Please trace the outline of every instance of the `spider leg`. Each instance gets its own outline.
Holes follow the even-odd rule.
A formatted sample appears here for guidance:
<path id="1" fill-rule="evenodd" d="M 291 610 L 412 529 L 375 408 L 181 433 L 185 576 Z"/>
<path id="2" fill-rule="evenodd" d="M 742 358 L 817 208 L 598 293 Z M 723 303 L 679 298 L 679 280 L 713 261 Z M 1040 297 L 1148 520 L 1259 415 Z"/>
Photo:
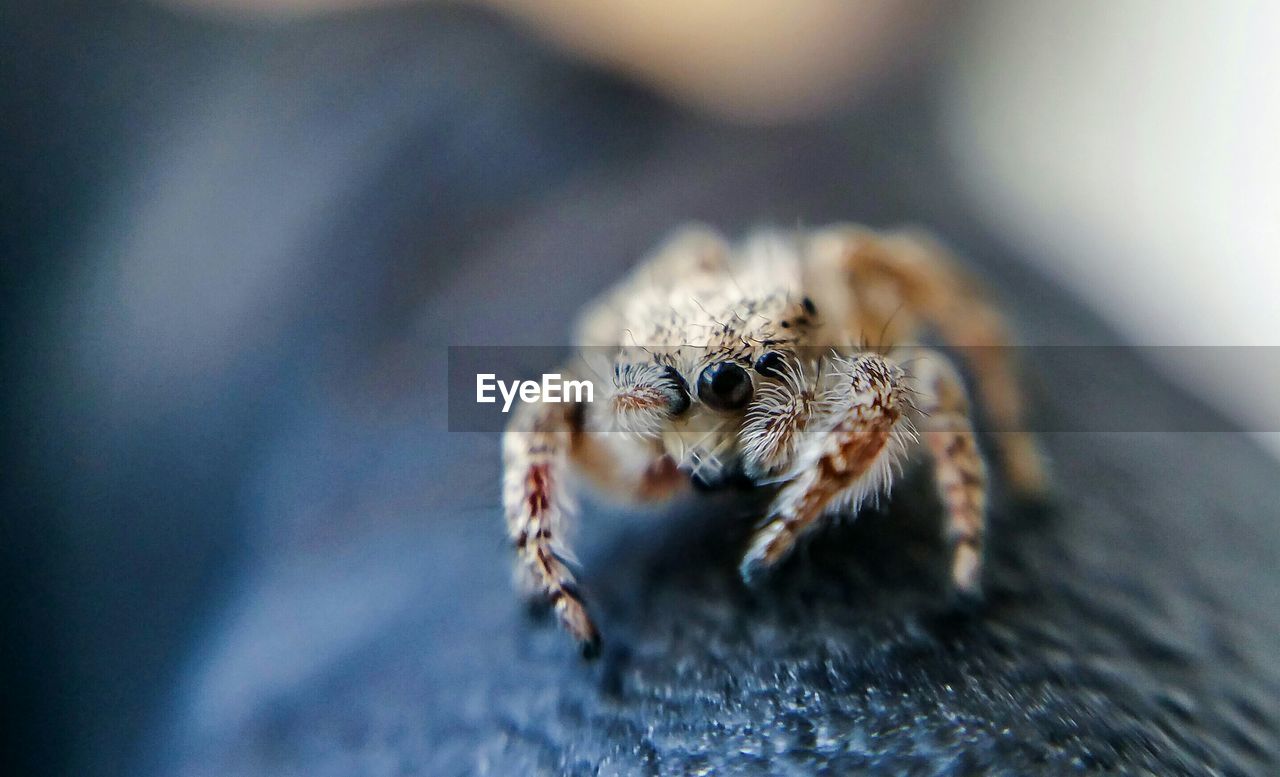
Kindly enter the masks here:
<path id="1" fill-rule="evenodd" d="M 599 653 L 600 636 L 569 566 L 574 560 L 566 536 L 576 504 L 568 482 L 572 473 L 581 475 L 607 495 L 624 501 L 643 502 L 667 499 L 688 483 L 669 458 L 662 456 L 656 441 L 618 432 L 592 432 L 586 428 L 584 406 L 569 404 L 519 404 L 503 437 L 503 501 L 508 533 L 516 551 L 514 578 L 516 587 L 527 596 L 549 601 L 563 627 L 577 640 L 588 658 Z"/>
<path id="2" fill-rule="evenodd" d="M 941 354 L 930 352 L 911 364 L 910 372 L 919 391 L 918 408 L 924 419 L 919 423 L 922 444 L 929 451 L 933 464 L 933 478 L 946 514 L 945 535 L 951 554 L 951 581 L 958 593 L 975 597 L 980 592 L 988 487 L 984 462 L 978 447 L 969 412 L 969 402 L 956 368 Z"/>
<path id="3" fill-rule="evenodd" d="M 536 404 L 521 403 L 503 437 L 503 501 L 508 533 L 516 552 L 515 581 L 518 588 L 527 595 L 544 597 L 551 603 L 560 622 L 578 641 L 585 656 L 598 653 L 600 638 L 567 563 L 573 557 L 561 539 L 575 504 L 565 484 L 575 424 L 570 405 Z"/>
<path id="4" fill-rule="evenodd" d="M 786 483 L 774 499 L 767 522 L 755 533 L 739 570 L 745 582 L 753 583 L 790 553 L 799 538 L 819 524 L 821 517 L 846 504 L 856 509 L 862 502 L 888 486 L 897 456 L 901 453 L 911 432 L 905 414 L 911 408 L 901 370 L 877 354 L 862 354 L 847 360 L 837 360 L 828 374 L 829 388 L 822 393 L 826 414 L 818 429 L 805 434 Z"/>
<path id="5" fill-rule="evenodd" d="M 673 498 L 689 486 L 689 478 L 678 469 L 676 462 L 664 453 L 660 441 L 618 432 L 593 433 L 583 430 L 574 436 L 574 443 L 571 449 L 571 464 L 600 494 L 617 502 L 632 505 L 665 501 Z"/>
<path id="6" fill-rule="evenodd" d="M 976 283 L 940 245 L 922 232 L 907 230 L 883 234 L 855 227 L 835 227 L 816 233 L 811 244 L 810 272 L 815 273 L 814 285 L 820 294 L 825 276 L 828 296 L 832 295 L 829 277 L 843 277 L 847 283 L 835 285 L 852 290 L 846 299 L 833 298 L 833 307 L 847 319 L 847 324 L 864 337 L 886 339 L 890 344 L 914 341 L 921 326 L 931 327 L 951 345 L 959 350 L 974 372 L 976 390 L 999 438 L 1002 468 L 1012 487 L 1021 494 L 1036 495 L 1044 490 L 1046 479 L 1042 453 L 1024 421 L 1024 403 L 1013 362 L 1011 340 L 1003 320 Z"/>

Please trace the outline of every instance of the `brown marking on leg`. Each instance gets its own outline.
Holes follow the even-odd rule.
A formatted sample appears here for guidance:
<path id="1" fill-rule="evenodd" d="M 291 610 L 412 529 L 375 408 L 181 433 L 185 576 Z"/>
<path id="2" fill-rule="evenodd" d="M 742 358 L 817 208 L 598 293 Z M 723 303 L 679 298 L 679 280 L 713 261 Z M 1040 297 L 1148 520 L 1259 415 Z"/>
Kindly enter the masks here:
<path id="1" fill-rule="evenodd" d="M 669 498 L 676 491 L 687 483 L 687 478 L 680 472 L 676 463 L 670 456 L 662 455 L 655 458 L 645 470 L 636 493 L 637 500 L 646 502 Z"/>
<path id="2" fill-rule="evenodd" d="M 830 507 L 850 497 L 855 503 L 887 484 L 880 481 L 887 476 L 887 467 L 881 466 L 893 440 L 894 430 L 902 415 L 902 395 L 897 371 L 877 356 L 862 356 L 852 362 L 854 392 L 848 405 L 836 412 L 844 415 L 826 432 L 813 434 L 809 444 L 819 446 L 812 465 L 785 486 L 775 499 L 770 521 L 755 533 L 740 567 L 741 576 L 749 583 L 785 558 L 794 547 L 798 538 L 815 526 Z"/>
<path id="3" fill-rule="evenodd" d="M 932 456 L 934 480 L 946 515 L 945 537 L 951 550 L 951 580 L 956 590 L 967 595 L 980 592 L 987 503 L 987 481 L 985 464 L 977 444 L 963 387 L 953 367 L 940 355 L 930 353 L 914 365 L 913 372 L 922 389 L 921 411 L 928 417 L 921 422 L 923 443 Z"/>
<path id="4" fill-rule="evenodd" d="M 557 549 L 557 534 L 566 520 L 570 504 L 563 483 L 571 437 L 568 410 L 550 405 L 522 405 L 504 437 L 504 505 L 509 533 L 516 550 L 516 582 L 526 593 L 545 597 L 552 605 L 560 622 L 579 641 L 585 655 L 598 652 L 599 634 L 590 617 L 571 573 Z"/>
<path id="5" fill-rule="evenodd" d="M 800 496 L 795 507 L 775 517 L 774 521 L 782 523 L 779 530 L 768 532 L 768 526 L 756 536 L 769 538 L 759 551 L 755 562 L 764 567 L 772 567 L 788 555 L 799 537 L 812 527 L 819 520 L 827 506 L 859 476 L 869 470 L 888 442 L 892 422 L 878 422 L 858 430 L 846 429 L 836 431 L 841 437 L 836 451 L 821 458 L 817 465 L 817 474 Z"/>
<path id="6" fill-rule="evenodd" d="M 597 653 L 601 636 L 589 615 L 583 597 L 565 560 L 573 558 L 563 537 L 574 506 L 567 484 L 570 467 L 594 481 L 604 494 L 642 502 L 667 498 L 687 482 L 670 459 L 662 456 L 659 443 L 626 435 L 588 432 L 582 405 L 521 404 L 515 411 L 503 439 L 504 473 L 503 499 L 508 531 L 515 549 L 515 584 L 524 594 L 550 603 L 563 627 L 580 642 L 585 655 Z"/>
<path id="7" fill-rule="evenodd" d="M 688 478 L 679 471 L 674 461 L 663 453 L 660 443 L 656 440 L 642 441 L 631 436 L 613 432 L 594 434 L 584 432 L 575 436 L 570 456 L 577 473 L 584 477 L 602 495 L 623 503 L 638 504 L 655 502 L 671 499 L 688 486 Z"/>
<path id="8" fill-rule="evenodd" d="M 947 518 L 946 538 L 952 550 L 952 583 L 962 592 L 976 592 L 980 586 L 981 562 L 985 529 L 986 479 L 982 460 L 974 442 L 973 433 L 966 418 L 954 416 L 946 419 L 938 418 L 938 422 L 955 424 L 957 428 L 950 431 L 926 431 L 923 436 L 934 461 L 934 476 Z"/>
<path id="9" fill-rule="evenodd" d="M 1023 399 L 1014 365 L 1012 339 L 1003 320 L 974 279 L 936 241 L 921 232 L 907 230 L 883 234 L 855 227 L 836 227 L 816 234 L 813 244 L 815 265 L 843 273 L 851 291 L 851 301 L 846 307 L 850 323 L 868 339 L 882 334 L 888 345 L 913 340 L 922 325 L 928 325 L 963 354 L 973 370 L 977 389 L 994 427 L 1000 434 L 1002 468 L 1012 488 L 1020 494 L 1035 495 L 1044 491 L 1046 480 L 1042 454 L 1024 419 Z"/>

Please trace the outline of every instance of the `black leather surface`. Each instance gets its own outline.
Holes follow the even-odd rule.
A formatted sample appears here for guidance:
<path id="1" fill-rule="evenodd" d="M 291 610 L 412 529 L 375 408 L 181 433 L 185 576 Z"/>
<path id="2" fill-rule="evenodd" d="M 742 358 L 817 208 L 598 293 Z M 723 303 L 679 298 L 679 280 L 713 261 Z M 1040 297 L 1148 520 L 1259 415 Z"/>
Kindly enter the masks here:
<path id="1" fill-rule="evenodd" d="M 845 773 L 873 769 L 892 774 L 1047 773 L 1271 774 L 1280 758 L 1280 491 L 1275 463 L 1239 433 L 1046 433 L 1057 491 L 1046 507 L 995 501 L 987 607 L 963 616 L 944 608 L 935 502 L 917 478 L 882 509 L 824 533 L 764 591 L 748 593 L 735 568 L 756 511 L 733 495 L 701 496 L 664 514 L 615 512 L 587 501 L 579 533 L 584 583 L 608 641 L 602 660 L 585 664 L 553 625 L 528 615 L 510 593 L 497 497 L 497 437 L 448 431 L 442 394 L 448 344 L 560 344 L 574 312 L 679 221 L 700 218 L 735 233 L 755 223 L 920 222 L 935 228 L 991 282 L 1029 343 L 1112 345 L 1114 338 L 1084 311 L 1020 266 L 1016 253 L 972 220 L 934 135 L 928 71 L 891 85 L 855 113 L 815 126 L 753 131 L 704 123 L 566 64 L 483 19 L 412 10 L 343 22 L 259 29 L 199 25 L 137 10 L 101 59 L 124 73 L 146 74 L 128 41 L 197 40 L 188 91 L 151 87 L 171 112 L 144 124 L 160 134 L 89 182 L 112 193 L 120 181 L 147 182 L 92 214 L 99 227 L 53 253 L 70 269 L 112 267 L 106 282 L 67 284 L 74 272 L 33 272 L 47 299 L 6 349 L 30 369 L 10 394 L 29 420 L 11 435 L 25 475 L 14 490 L 30 517 L 7 550 L 21 573 L 15 630 L 30 763 L 82 773 L 130 771 L 184 775 Z M 1047 429 L 1090 428 L 1086 414 L 1104 404 L 1139 428 L 1226 426 L 1166 384 L 1125 349 L 1110 346 L 1069 361 L 1028 353 L 1037 422 Z M 52 359 L 29 343 L 96 344 L 100 359 Z M 196 302 L 251 276 L 243 306 L 203 308 Z M 101 97 L 129 80 L 81 87 Z"/>

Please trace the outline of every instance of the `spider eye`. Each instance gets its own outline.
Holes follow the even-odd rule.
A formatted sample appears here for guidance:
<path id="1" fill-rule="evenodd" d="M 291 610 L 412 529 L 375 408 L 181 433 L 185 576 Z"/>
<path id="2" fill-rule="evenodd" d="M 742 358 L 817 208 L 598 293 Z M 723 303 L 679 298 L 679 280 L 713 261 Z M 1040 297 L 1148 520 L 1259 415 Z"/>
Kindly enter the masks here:
<path id="1" fill-rule="evenodd" d="M 774 351 L 763 353 L 754 364 L 754 368 L 757 373 L 763 376 L 781 379 L 783 376 L 784 358 L 781 353 Z"/>
<path id="2" fill-rule="evenodd" d="M 698 380 L 698 398 L 713 409 L 722 410 L 737 410 L 749 403 L 752 395 L 752 384 L 749 374 L 740 366 L 732 362 L 721 362 L 706 367 L 701 373 Z"/>
<path id="3" fill-rule="evenodd" d="M 671 366 L 667 366 L 664 371 L 665 376 L 675 387 L 679 397 L 674 401 L 670 410 L 671 414 L 677 416 L 682 414 L 688 410 L 691 402 L 688 384 L 678 370 Z"/>

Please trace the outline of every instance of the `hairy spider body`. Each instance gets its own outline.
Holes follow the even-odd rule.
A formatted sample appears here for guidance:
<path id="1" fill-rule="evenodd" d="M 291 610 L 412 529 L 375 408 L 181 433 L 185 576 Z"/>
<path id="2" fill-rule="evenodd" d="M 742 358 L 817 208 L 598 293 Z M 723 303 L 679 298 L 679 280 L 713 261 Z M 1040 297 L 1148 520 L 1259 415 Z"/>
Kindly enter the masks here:
<path id="1" fill-rule="evenodd" d="M 766 518 L 746 548 L 740 572 L 752 584 L 789 554 L 800 538 L 835 513 L 853 511 L 891 486 L 903 458 L 918 450 L 929 456 L 944 512 L 953 586 L 963 595 L 979 593 L 988 485 L 985 462 L 976 442 L 967 394 L 955 369 L 943 355 L 914 346 L 929 329 L 966 357 L 988 416 L 1001 431 L 1001 464 L 1013 489 L 1034 494 L 1043 484 L 1043 468 L 1034 439 L 1021 426 L 1021 403 L 1001 318 L 969 279 L 935 242 L 918 232 L 881 233 L 847 225 L 794 235 L 760 231 L 734 247 L 709 229 L 686 227 L 583 314 L 575 331 L 576 355 L 562 372 L 596 382 L 595 402 L 577 405 L 521 404 L 504 435 L 504 507 L 510 536 L 516 547 L 516 584 L 528 596 L 550 600 L 561 622 L 590 655 L 600 640 L 569 567 L 572 557 L 563 538 L 574 507 L 570 474 L 578 473 L 605 494 L 635 502 L 669 499 L 690 484 L 716 484 L 736 475 L 776 492 Z"/>

